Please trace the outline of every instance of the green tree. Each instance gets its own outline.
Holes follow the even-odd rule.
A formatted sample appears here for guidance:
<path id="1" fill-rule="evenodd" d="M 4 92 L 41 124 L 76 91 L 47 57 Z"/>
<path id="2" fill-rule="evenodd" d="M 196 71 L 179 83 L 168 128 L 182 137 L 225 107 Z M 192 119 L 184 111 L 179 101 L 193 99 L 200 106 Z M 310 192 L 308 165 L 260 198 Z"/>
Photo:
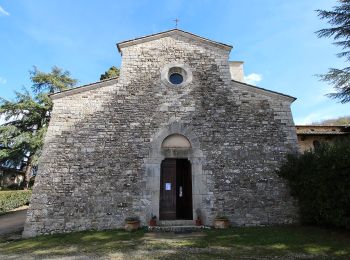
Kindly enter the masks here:
<path id="1" fill-rule="evenodd" d="M 110 67 L 104 74 L 101 74 L 100 79 L 101 80 L 109 79 L 111 78 L 118 77 L 119 75 L 119 69 L 114 66 Z"/>
<path id="2" fill-rule="evenodd" d="M 326 19 L 331 26 L 330 28 L 326 28 L 318 31 L 315 33 L 320 37 L 331 37 L 335 40 L 334 44 L 342 48 L 342 52 L 338 53 L 337 56 L 345 58 L 348 63 L 350 59 L 350 0 L 338 0 L 339 5 L 334 7 L 331 11 L 323 10 L 316 10 L 316 11 L 321 19 Z M 350 102 L 350 67 L 346 67 L 342 69 L 334 68 L 330 68 L 326 74 L 320 75 L 321 80 L 325 81 L 333 85 L 336 92 L 327 95 L 332 98 L 339 99 L 341 103 L 345 103 Z"/>
<path id="3" fill-rule="evenodd" d="M 302 154 L 295 154 L 287 156 L 287 160 L 283 164 L 277 172 L 278 175 L 288 180 L 291 193 L 298 201 L 301 222 L 306 224 L 321 225 L 344 227 L 350 230 L 350 138 L 344 136 L 343 139 L 339 140 L 333 144 L 321 143 L 319 147 L 312 151 L 307 151 Z"/>
<path id="4" fill-rule="evenodd" d="M 25 187 L 28 188 L 29 180 L 31 175 L 32 169 L 36 164 L 42 148 L 45 134 L 49 123 L 53 104 L 48 94 L 50 94 L 71 88 L 76 84 L 77 80 L 71 78 L 70 73 L 57 67 L 53 67 L 51 72 L 47 73 L 40 71 L 34 66 L 34 70 L 30 72 L 30 76 L 32 83 L 32 90 L 35 95 L 31 95 L 25 88 L 22 93 L 16 92 L 16 97 L 14 101 L 10 101 L 0 97 L 0 115 L 4 116 L 6 123 L 0 126 L 0 164 L 9 167 L 15 168 L 20 167 L 25 173 Z"/>

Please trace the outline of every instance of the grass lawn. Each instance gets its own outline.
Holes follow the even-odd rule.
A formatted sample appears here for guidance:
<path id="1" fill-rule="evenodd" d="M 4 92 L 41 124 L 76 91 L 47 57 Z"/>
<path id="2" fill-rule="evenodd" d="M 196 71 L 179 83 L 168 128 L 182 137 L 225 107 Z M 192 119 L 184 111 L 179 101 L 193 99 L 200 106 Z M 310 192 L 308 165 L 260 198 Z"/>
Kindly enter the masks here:
<path id="1" fill-rule="evenodd" d="M 141 230 L 131 233 L 120 230 L 94 232 L 90 231 L 59 235 L 52 235 L 17 241 L 0 241 L 0 259 L 7 258 L 19 259 L 30 258 L 60 258 L 65 256 L 82 257 L 93 259 L 99 258 L 108 259 L 238 259 L 268 259 L 272 258 L 279 259 L 350 259 L 350 233 L 312 227 L 294 227 L 254 227 L 234 228 L 226 230 L 207 230 L 201 233 L 184 234 L 162 233 L 148 233 Z"/>

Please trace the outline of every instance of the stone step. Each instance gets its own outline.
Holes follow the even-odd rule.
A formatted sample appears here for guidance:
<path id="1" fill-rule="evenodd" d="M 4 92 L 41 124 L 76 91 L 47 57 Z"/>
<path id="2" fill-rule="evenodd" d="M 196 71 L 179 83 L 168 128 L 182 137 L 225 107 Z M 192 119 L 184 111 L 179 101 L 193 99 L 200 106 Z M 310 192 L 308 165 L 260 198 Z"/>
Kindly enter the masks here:
<path id="1" fill-rule="evenodd" d="M 195 220 L 161 220 L 156 223 L 160 226 L 194 226 L 195 222 Z"/>
<path id="2" fill-rule="evenodd" d="M 202 226 L 198 226 L 190 225 L 188 226 L 183 225 L 179 226 L 148 226 L 148 231 L 157 232 L 166 232 L 185 233 L 190 233 L 196 231 L 200 231 L 206 229 L 210 229 L 210 227 Z"/>

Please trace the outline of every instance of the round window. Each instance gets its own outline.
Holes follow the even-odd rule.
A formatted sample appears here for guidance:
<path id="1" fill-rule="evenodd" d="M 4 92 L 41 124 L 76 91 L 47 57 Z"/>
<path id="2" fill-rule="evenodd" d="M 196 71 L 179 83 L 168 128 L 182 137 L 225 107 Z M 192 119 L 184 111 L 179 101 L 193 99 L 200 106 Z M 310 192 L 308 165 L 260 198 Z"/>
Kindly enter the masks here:
<path id="1" fill-rule="evenodd" d="M 167 65 L 161 70 L 161 79 L 164 84 L 169 87 L 173 87 L 180 88 L 188 85 L 192 80 L 192 74 L 190 69 L 187 65 L 178 63 L 171 63 Z"/>
<path id="2" fill-rule="evenodd" d="M 177 85 L 181 84 L 183 81 L 183 76 L 181 74 L 177 73 L 172 73 L 169 78 L 169 80 L 172 84 Z"/>

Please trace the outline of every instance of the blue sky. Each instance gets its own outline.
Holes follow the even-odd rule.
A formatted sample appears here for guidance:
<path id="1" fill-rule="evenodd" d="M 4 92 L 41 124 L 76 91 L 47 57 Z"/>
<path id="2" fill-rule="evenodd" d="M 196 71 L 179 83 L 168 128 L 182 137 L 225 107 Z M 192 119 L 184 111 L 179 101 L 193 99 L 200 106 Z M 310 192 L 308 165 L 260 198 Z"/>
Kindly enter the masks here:
<path id="1" fill-rule="evenodd" d="M 216 1 L 203 0 L 141 1 L 53 0 L 37 0 L 33 1 L 21 0 L 0 0 L 0 96 L 9 99 L 14 97 L 14 90 L 20 90 L 24 86 L 30 87 L 29 72 L 33 65 L 44 71 L 49 71 L 53 64 L 70 71 L 79 81 L 79 85 L 98 81 L 100 74 L 113 65 L 119 67 L 121 59 L 115 45 L 118 42 L 174 28 L 173 18 L 180 19 L 179 28 L 210 39 L 233 45 L 230 60 L 241 60 L 245 62 L 244 67 L 247 79 L 258 86 L 291 95 L 298 98 L 292 107 L 295 123 L 304 124 L 341 116 L 350 115 L 350 104 L 341 104 L 323 95 L 332 91 L 330 86 L 318 80 L 315 74 L 325 73 L 329 67 L 346 67 L 344 61 L 334 56 L 340 50 L 331 44 L 332 39 L 318 39 L 314 33 L 318 29 L 324 28 L 329 25 L 317 17 L 314 9 L 329 9 L 336 4 L 335 0 L 236 0 Z"/>

